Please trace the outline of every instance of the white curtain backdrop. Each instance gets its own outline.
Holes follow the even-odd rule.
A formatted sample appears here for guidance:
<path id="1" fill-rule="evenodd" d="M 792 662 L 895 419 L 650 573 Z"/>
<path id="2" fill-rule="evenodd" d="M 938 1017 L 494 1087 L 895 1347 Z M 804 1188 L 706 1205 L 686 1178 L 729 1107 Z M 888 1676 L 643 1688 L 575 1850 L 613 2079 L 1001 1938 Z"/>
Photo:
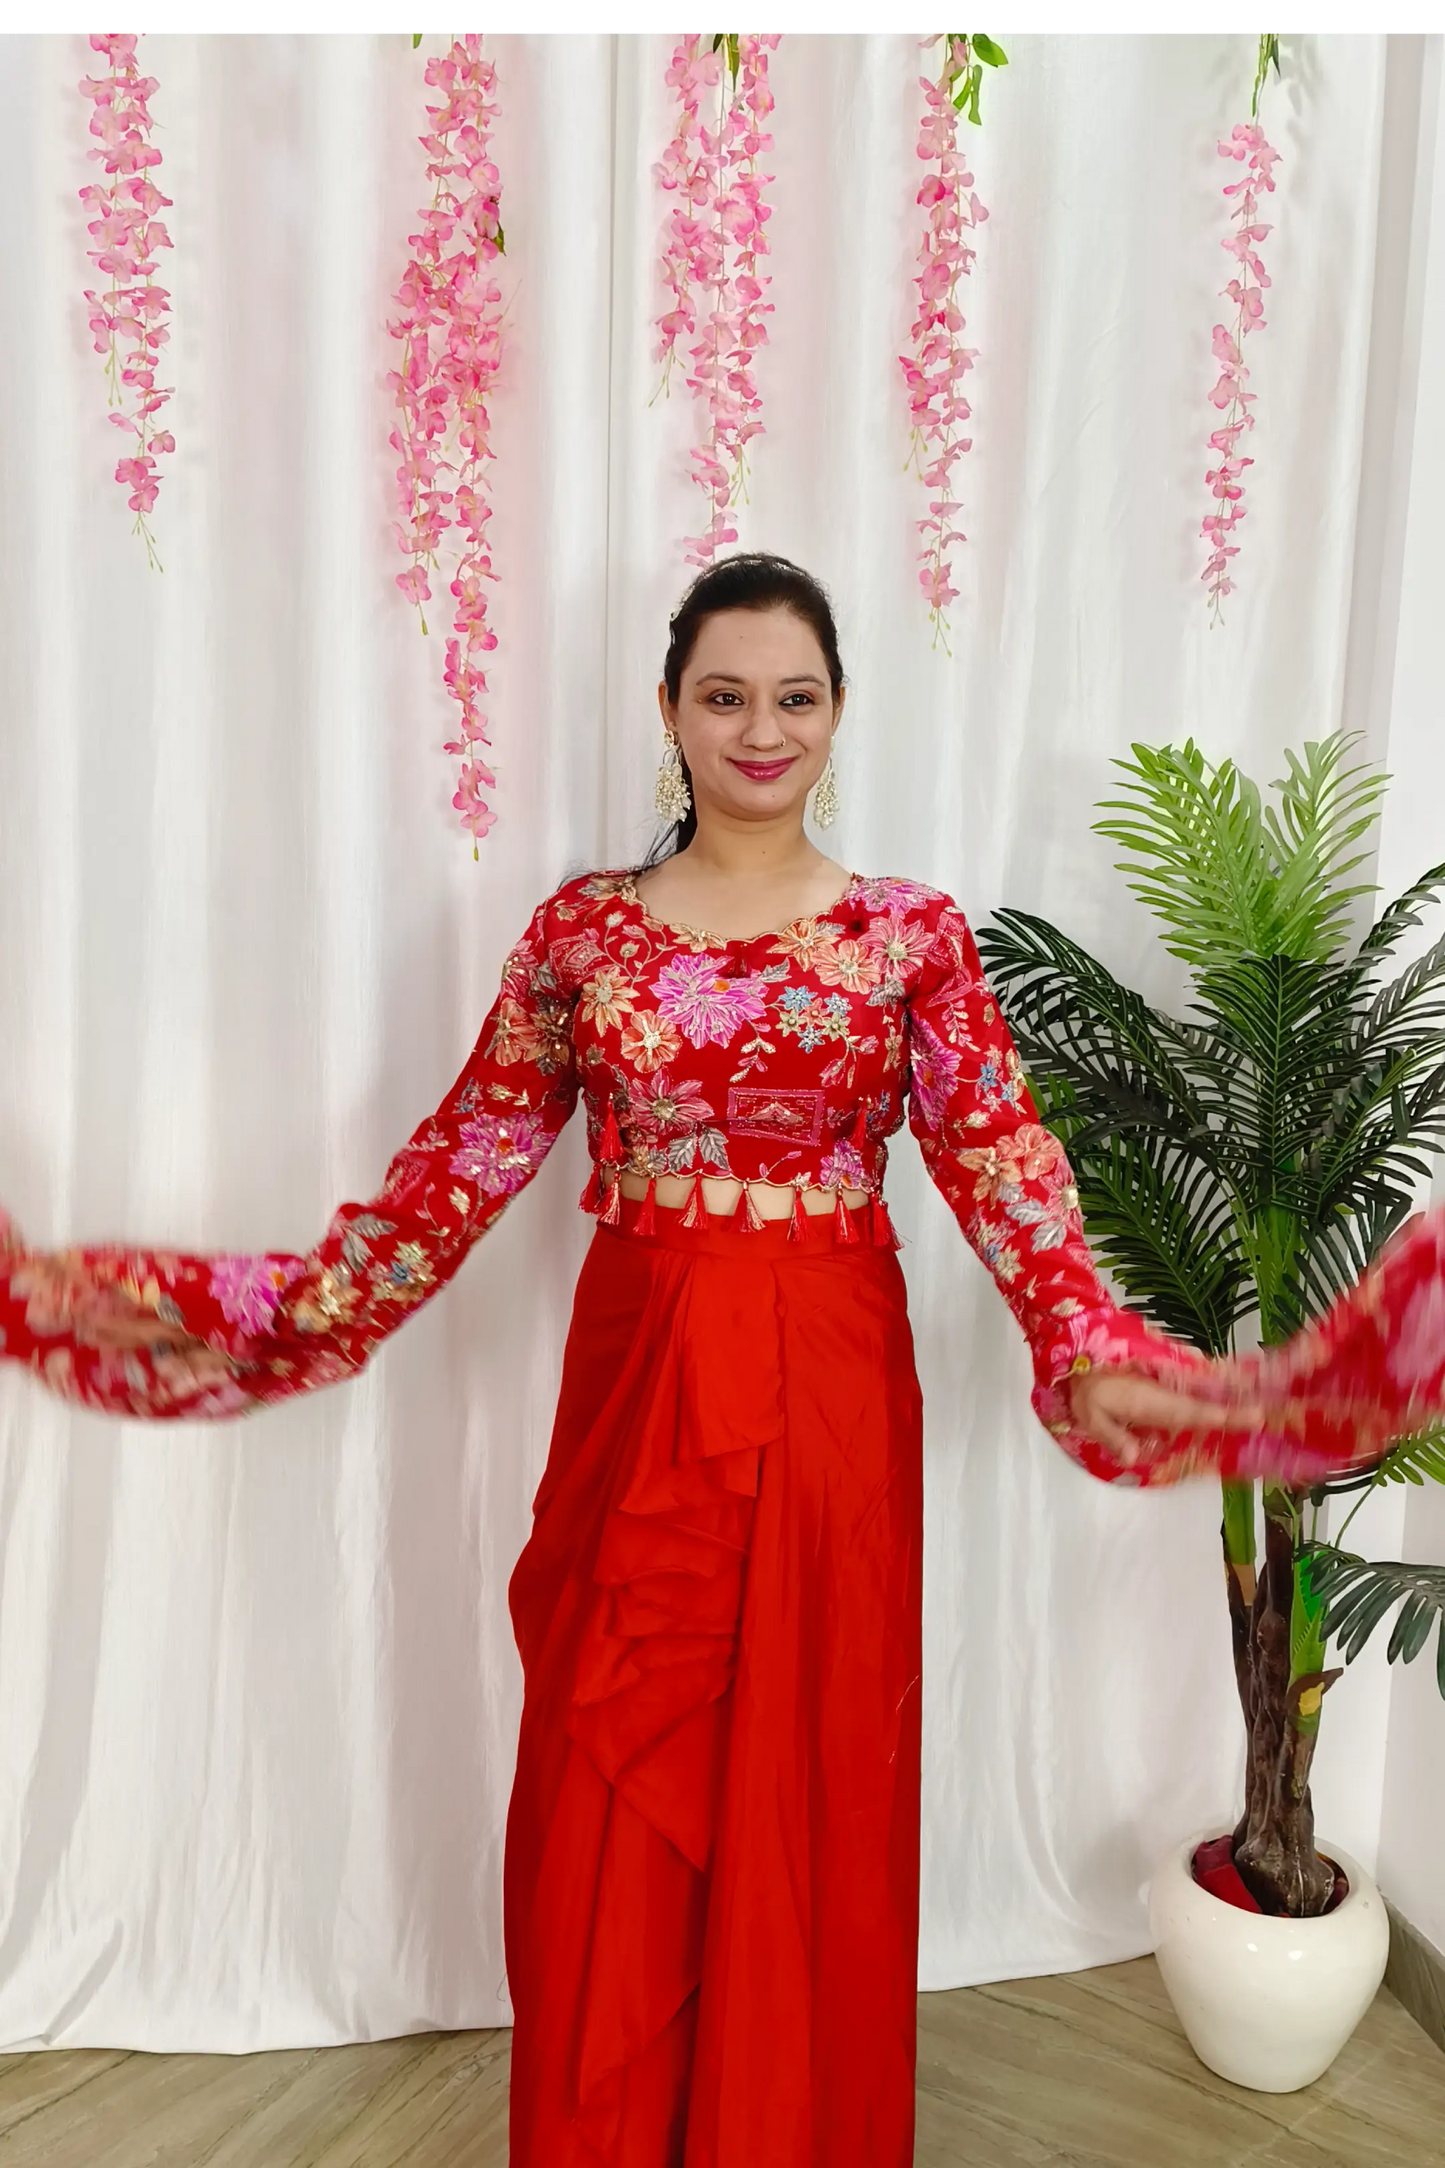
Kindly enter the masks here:
<path id="1" fill-rule="evenodd" d="M 174 454 L 155 515 L 163 576 L 131 537 L 84 307 L 85 41 L 10 37 L 0 43 L 0 1192 L 31 1242 L 122 1236 L 194 1247 L 308 1247 L 340 1198 L 361 1195 L 457 1072 L 531 906 L 571 870 L 634 861 L 649 840 L 657 669 L 697 507 L 685 471 L 695 418 L 685 391 L 650 407 L 665 39 L 498 38 L 508 350 L 494 417 L 497 827 L 477 863 L 452 825 L 440 654 L 396 595 L 385 316 L 422 199 L 423 60 L 402 37 L 146 38 L 172 237 Z M 1269 779 L 1284 748 L 1348 722 L 1389 751 L 1391 431 L 1413 401 L 1408 296 L 1423 40 L 1291 38 L 1266 117 L 1282 153 L 1267 325 L 1247 354 L 1259 399 L 1239 595 L 1211 633 L 1198 576 L 1226 172 L 1213 146 L 1248 104 L 1250 38 L 1013 39 L 971 143 L 988 220 L 968 301 L 976 416 L 953 658 L 931 647 L 912 567 L 917 502 L 898 364 L 910 318 L 918 51 L 908 37 L 797 38 L 777 51 L 771 341 L 758 366 L 766 412 L 741 539 L 793 553 L 833 586 L 850 680 L 836 849 L 854 867 L 935 881 L 980 921 L 1001 901 L 1047 912 L 1155 999 L 1181 983 L 1089 826 L 1116 754 L 1187 734 Z M 521 1686 L 504 1601 L 545 1450 L 573 1279 L 588 1235 L 574 1134 L 459 1277 L 352 1385 L 234 1426 L 163 1430 L 73 1414 L 9 1371 L 0 1385 L 0 2044 L 239 2050 L 507 2021 L 499 1867 Z M 922 1984 L 938 1987 L 1118 1959 L 1147 1946 L 1139 1886 L 1167 1843 L 1233 1807 L 1238 1733 L 1210 1486 L 1145 1499 L 1093 1485 L 1063 1460 L 1028 1414 L 1026 1349 L 906 1146 L 894 1179 L 929 1418 Z M 1370 1853 L 1379 1796 L 1351 1791 L 1348 1699 L 1320 1777 L 1338 1840 Z"/>

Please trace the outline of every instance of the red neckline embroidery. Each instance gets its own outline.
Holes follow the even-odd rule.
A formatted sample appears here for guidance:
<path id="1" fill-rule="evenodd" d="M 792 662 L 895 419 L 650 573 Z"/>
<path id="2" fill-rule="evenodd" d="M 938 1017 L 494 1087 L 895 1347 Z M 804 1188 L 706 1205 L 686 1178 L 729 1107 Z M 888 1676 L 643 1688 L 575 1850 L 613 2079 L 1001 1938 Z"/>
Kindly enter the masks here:
<path id="1" fill-rule="evenodd" d="M 831 905 L 816 912 L 800 914 L 782 925 L 745 937 L 725 937 L 711 930 L 660 918 L 649 910 L 638 891 L 635 874 L 624 874 L 617 892 L 658 933 L 689 942 L 700 941 L 714 948 L 751 947 L 761 942 L 777 940 L 801 926 L 835 918 L 854 897 L 862 882 L 862 876 L 850 871 L 845 889 Z"/>

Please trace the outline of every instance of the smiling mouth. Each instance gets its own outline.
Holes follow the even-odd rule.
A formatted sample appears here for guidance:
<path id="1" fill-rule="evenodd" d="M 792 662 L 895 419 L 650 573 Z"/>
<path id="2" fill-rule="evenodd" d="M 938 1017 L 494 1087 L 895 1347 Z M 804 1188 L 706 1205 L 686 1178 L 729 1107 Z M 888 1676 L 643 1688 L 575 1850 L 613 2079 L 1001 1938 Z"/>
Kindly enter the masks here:
<path id="1" fill-rule="evenodd" d="M 780 777 L 795 763 L 797 756 L 787 756 L 777 760 L 757 762 L 734 759 L 732 764 L 748 779 L 763 782 L 771 781 Z"/>

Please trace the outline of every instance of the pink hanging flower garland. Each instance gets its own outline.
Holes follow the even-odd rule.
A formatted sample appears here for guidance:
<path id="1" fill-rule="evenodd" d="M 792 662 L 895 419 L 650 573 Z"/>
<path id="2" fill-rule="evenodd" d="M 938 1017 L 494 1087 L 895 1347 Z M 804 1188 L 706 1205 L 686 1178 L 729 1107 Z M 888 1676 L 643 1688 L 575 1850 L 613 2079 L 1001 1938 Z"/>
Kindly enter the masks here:
<path id="1" fill-rule="evenodd" d="M 1212 351 L 1220 372 L 1208 398 L 1224 419 L 1210 435 L 1209 446 L 1220 458 L 1205 476 L 1214 506 L 1200 528 L 1211 552 L 1203 572 L 1212 624 L 1220 623 L 1224 598 L 1235 590 L 1231 561 L 1240 553 L 1234 535 L 1245 514 L 1243 476 L 1254 460 L 1241 451 L 1242 442 L 1255 425 L 1254 393 L 1245 389 L 1250 373 L 1242 360 L 1245 338 L 1264 325 L 1263 294 L 1271 283 L 1257 249 L 1273 228 L 1259 218 L 1260 196 L 1275 192 L 1273 169 L 1281 155 L 1270 145 L 1257 118 L 1260 91 L 1271 63 L 1278 73 L 1278 38 L 1261 38 L 1251 121 L 1234 125 L 1229 140 L 1218 143 L 1218 155 L 1247 166 L 1244 174 L 1224 187 L 1225 199 L 1232 199 L 1231 232 L 1220 244 L 1234 257 L 1237 269 L 1221 293 L 1236 305 L 1233 326 L 1215 324 Z"/>
<path id="2" fill-rule="evenodd" d="M 982 67 L 1007 64 L 1000 47 L 983 35 L 944 34 L 944 61 L 938 79 L 919 78 L 925 101 L 916 154 L 931 167 L 914 199 L 925 214 L 915 280 L 919 306 L 911 328 L 912 352 L 899 357 L 907 388 L 912 434 L 910 461 L 929 494 L 927 517 L 916 522 L 921 536 L 919 583 L 928 601 L 935 642 L 948 647 L 948 606 L 958 595 L 952 580 L 954 549 L 967 538 L 955 522 L 962 507 L 957 495 L 957 464 L 973 443 L 963 431 L 973 412 L 963 386 L 978 351 L 962 342 L 965 323 L 960 306 L 960 282 L 972 272 L 977 253 L 968 238 L 989 216 L 974 190 L 974 176 L 958 140 L 959 113 L 965 109 L 976 123 Z M 939 42 L 937 33 L 920 41 L 927 47 Z"/>
<path id="3" fill-rule="evenodd" d="M 721 547 L 738 540 L 730 509 L 747 495 L 747 446 L 763 428 L 755 365 L 773 308 L 760 262 L 769 252 L 765 226 L 772 213 L 762 194 L 773 176 L 759 168 L 773 141 L 763 126 L 773 109 L 768 60 L 780 41 L 777 34 L 720 34 L 710 39 L 689 35 L 676 45 L 666 77 L 679 105 L 674 130 L 655 172 L 661 187 L 680 196 L 665 229 L 662 274 L 671 302 L 659 317 L 657 358 L 664 368 L 660 390 L 666 391 L 681 341 L 692 365 L 685 381 L 706 412 L 703 440 L 690 454 L 694 478 L 709 500 L 706 532 L 686 539 L 686 561 L 703 567 Z M 704 109 L 716 115 L 710 127 Z"/>
<path id="4" fill-rule="evenodd" d="M 88 131 L 99 140 L 86 156 L 104 165 L 107 181 L 89 184 L 78 193 L 92 216 L 87 228 L 97 245 L 86 254 L 110 282 L 108 291 L 85 290 L 95 351 L 106 357 L 109 421 L 135 438 L 134 452 L 118 461 L 114 479 L 130 490 L 128 500 L 151 567 L 161 568 L 147 516 L 155 507 L 160 481 L 156 458 L 175 451 L 174 435 L 154 424 L 172 389 L 156 386 L 156 371 L 161 350 L 168 342 L 169 291 L 155 283 L 156 249 L 173 245 L 156 212 L 172 207 L 152 177 L 163 156 L 151 143 L 149 101 L 158 86 L 155 79 L 140 73 L 136 57 L 137 35 L 90 35 L 90 48 L 110 62 L 108 76 L 82 78 L 78 89 L 95 104 Z"/>
<path id="5" fill-rule="evenodd" d="M 443 534 L 456 527 L 461 551 L 449 589 L 456 606 L 445 652 L 444 681 L 460 712 L 457 733 L 443 748 L 461 761 L 453 804 L 475 847 L 497 818 L 485 797 L 497 780 L 481 749 L 490 745 L 485 658 L 498 644 L 487 615 L 486 583 L 496 579 L 486 533 L 491 514 L 485 474 L 493 453 L 487 401 L 502 361 L 503 302 L 490 268 L 504 251 L 499 211 L 500 176 L 488 150 L 497 110 L 495 69 L 481 56 L 479 35 L 467 34 L 426 64 L 425 83 L 443 93 L 442 104 L 427 107 L 430 129 L 421 137 L 435 194 L 421 214 L 388 329 L 402 346 L 400 367 L 385 380 L 395 396 L 400 417 L 388 440 L 402 461 L 396 471 L 401 516 L 393 531 L 410 564 L 395 583 L 419 611 L 431 597 Z"/>

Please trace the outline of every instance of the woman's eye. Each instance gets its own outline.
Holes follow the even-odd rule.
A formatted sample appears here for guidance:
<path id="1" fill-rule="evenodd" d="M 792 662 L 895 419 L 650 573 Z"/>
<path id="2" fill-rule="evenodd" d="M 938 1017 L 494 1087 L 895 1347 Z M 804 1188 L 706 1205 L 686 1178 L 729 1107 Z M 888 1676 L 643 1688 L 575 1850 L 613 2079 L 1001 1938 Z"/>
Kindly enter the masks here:
<path id="1" fill-rule="evenodd" d="M 788 706 L 797 703 L 809 706 L 815 705 L 814 696 L 804 691 L 790 696 L 786 696 L 782 704 Z"/>
<path id="2" fill-rule="evenodd" d="M 738 696 L 731 692 L 721 692 L 713 696 L 714 704 L 721 702 L 733 705 L 741 704 Z"/>

